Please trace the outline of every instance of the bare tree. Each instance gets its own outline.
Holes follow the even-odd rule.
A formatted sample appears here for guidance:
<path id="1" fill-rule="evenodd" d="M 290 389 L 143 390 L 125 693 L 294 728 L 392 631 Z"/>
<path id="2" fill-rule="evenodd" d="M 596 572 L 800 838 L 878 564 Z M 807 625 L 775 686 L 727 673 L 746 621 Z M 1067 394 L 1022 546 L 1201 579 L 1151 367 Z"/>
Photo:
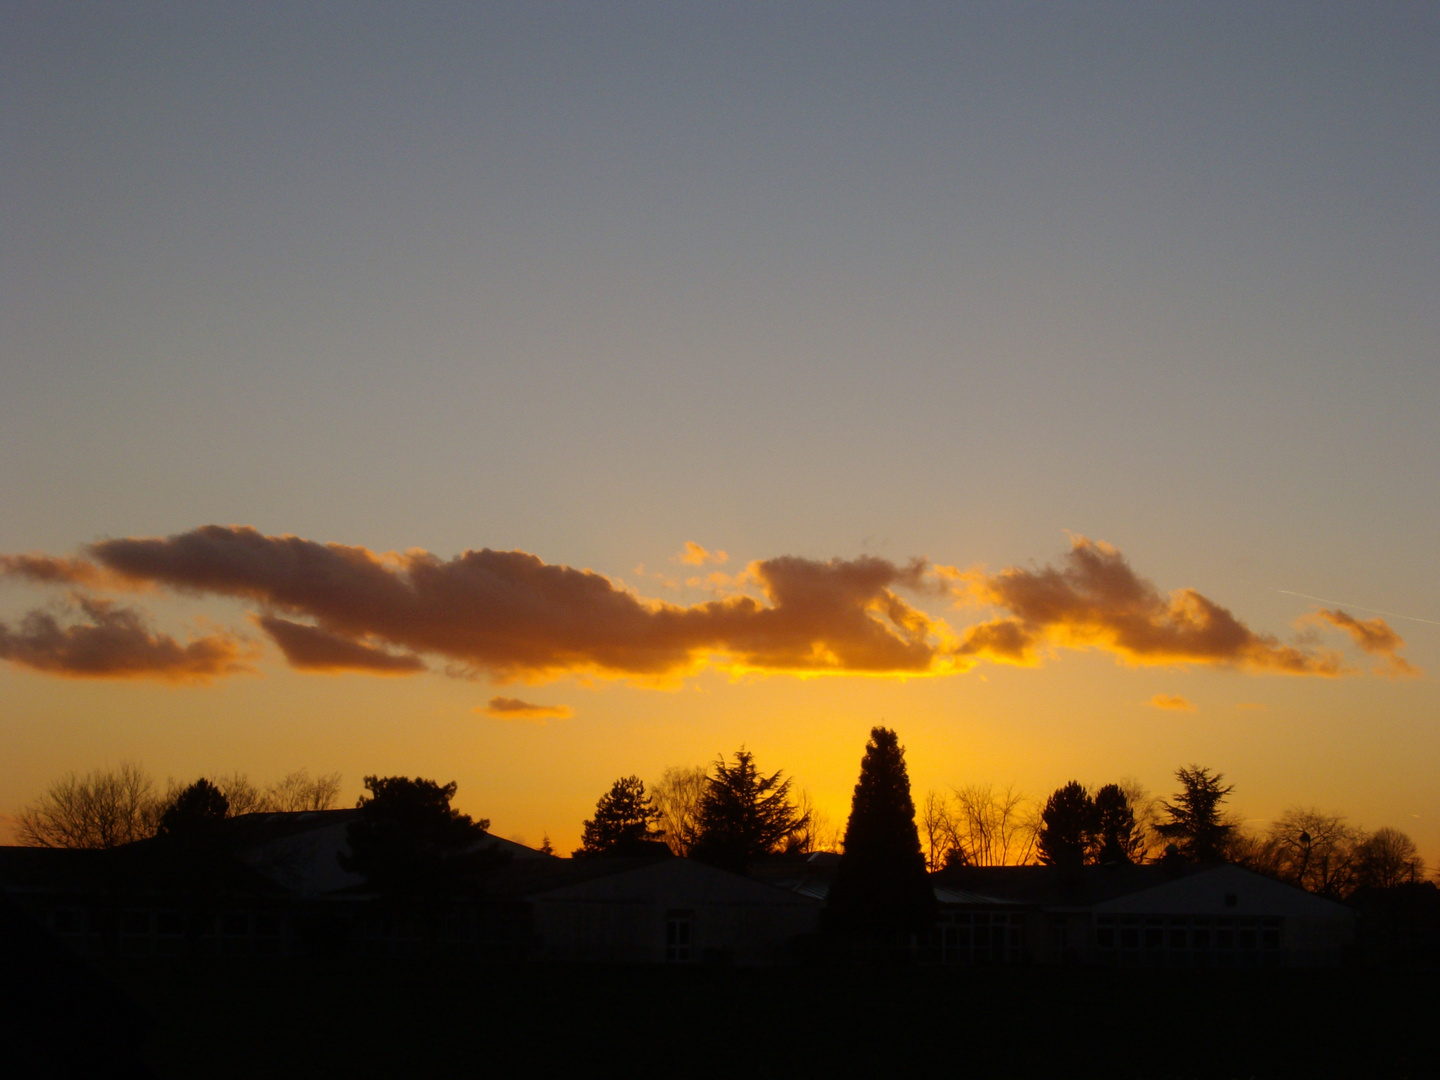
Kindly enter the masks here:
<path id="1" fill-rule="evenodd" d="M 1033 861 L 1039 824 L 1038 808 L 1012 785 L 998 791 L 989 783 L 954 789 L 956 832 L 967 863 L 979 866 L 1026 865 Z"/>
<path id="2" fill-rule="evenodd" d="M 57 781 L 19 816 L 19 837 L 22 845 L 61 848 L 110 848 L 153 835 L 156 822 L 154 786 L 152 777 L 136 764 L 126 762 L 113 769 L 97 769 L 81 777 L 73 772 Z"/>
<path id="3" fill-rule="evenodd" d="M 234 772 L 228 775 L 216 777 L 213 784 L 224 794 L 228 804 L 227 817 L 237 817 L 242 815 L 267 809 L 265 794 L 243 773 Z"/>
<path id="4" fill-rule="evenodd" d="M 675 854 L 683 857 L 689 854 L 698 835 L 698 817 L 699 807 L 708 785 L 708 770 L 704 765 L 668 767 L 658 782 L 651 786 L 650 793 L 654 806 L 660 813 L 659 826 L 664 830 L 666 842 Z"/>
<path id="5" fill-rule="evenodd" d="M 341 786 L 341 773 L 329 773 L 311 779 L 307 770 L 303 769 L 291 773 L 266 787 L 258 809 L 275 812 L 319 811 L 333 808 L 337 801 Z"/>
<path id="6" fill-rule="evenodd" d="M 1421 880 L 1424 873 L 1424 864 L 1412 839 L 1398 830 L 1383 826 L 1364 839 L 1357 847 L 1356 883 L 1358 887 L 1390 888 Z"/>
<path id="7" fill-rule="evenodd" d="M 927 869 L 933 872 L 964 858 L 964 850 L 960 841 L 951 798 L 947 795 L 932 789 L 926 795 L 919 811 L 919 828 L 926 858 Z"/>
<path id="8" fill-rule="evenodd" d="M 1165 843 L 1155 830 L 1161 819 L 1162 801 L 1145 787 L 1138 779 L 1127 777 L 1120 779 L 1118 786 L 1135 816 L 1135 829 L 1133 835 L 1137 842 L 1137 850 L 1132 859 L 1137 863 L 1152 861 L 1163 853 Z"/>
<path id="9" fill-rule="evenodd" d="M 1358 849 L 1364 839 L 1363 831 L 1348 822 L 1343 815 L 1322 813 L 1313 808 L 1289 808 L 1272 823 L 1266 833 L 1267 864 L 1258 868 L 1315 893 L 1335 897 L 1347 895 L 1352 890 L 1357 867 Z"/>
<path id="10" fill-rule="evenodd" d="M 786 840 L 786 851 L 805 854 L 820 852 L 839 852 L 842 847 L 842 831 L 823 810 L 819 809 L 807 790 L 801 789 L 795 801 L 796 809 L 802 816 L 803 824 Z"/>

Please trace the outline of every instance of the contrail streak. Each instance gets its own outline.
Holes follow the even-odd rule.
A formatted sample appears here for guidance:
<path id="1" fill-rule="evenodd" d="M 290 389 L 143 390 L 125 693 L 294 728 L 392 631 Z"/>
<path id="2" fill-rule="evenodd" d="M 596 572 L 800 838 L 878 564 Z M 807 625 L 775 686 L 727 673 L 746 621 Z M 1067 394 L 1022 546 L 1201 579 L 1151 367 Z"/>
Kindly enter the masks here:
<path id="1" fill-rule="evenodd" d="M 1378 614 L 1391 618 L 1404 620 L 1431 625 L 1440 626 L 1440 621 L 1405 615 L 1359 605 L 1323 598 L 1285 589 L 1275 589 L 1280 593 L 1312 600 L 1341 607 Z"/>

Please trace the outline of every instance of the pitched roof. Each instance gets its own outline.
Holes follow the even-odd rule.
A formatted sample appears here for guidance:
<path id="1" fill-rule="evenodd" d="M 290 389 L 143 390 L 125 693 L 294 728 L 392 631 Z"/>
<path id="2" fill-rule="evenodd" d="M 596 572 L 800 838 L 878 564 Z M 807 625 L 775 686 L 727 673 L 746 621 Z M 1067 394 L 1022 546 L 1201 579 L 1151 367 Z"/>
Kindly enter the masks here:
<path id="1" fill-rule="evenodd" d="M 959 895 L 969 894 L 984 902 L 1004 901 L 1053 907 L 1088 907 L 1212 869 L 1210 865 L 1111 864 L 1099 866 L 1065 867 L 1039 865 L 991 867 L 954 867 L 931 874 L 932 883 L 939 889 Z"/>
<path id="2" fill-rule="evenodd" d="M 282 891 L 274 882 L 241 863 L 226 851 L 176 842 L 170 838 L 154 838 L 104 850 L 0 847 L 0 888 L 14 892 L 66 892 L 102 889 L 135 892 L 166 892 L 202 889 L 250 895 L 275 895 Z"/>

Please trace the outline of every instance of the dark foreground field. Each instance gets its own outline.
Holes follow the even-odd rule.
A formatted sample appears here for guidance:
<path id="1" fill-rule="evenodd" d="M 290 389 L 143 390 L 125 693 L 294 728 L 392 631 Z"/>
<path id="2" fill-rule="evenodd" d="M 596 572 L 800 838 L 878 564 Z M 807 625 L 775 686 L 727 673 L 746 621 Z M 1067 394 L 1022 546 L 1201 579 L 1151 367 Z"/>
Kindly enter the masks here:
<path id="1" fill-rule="evenodd" d="M 803 969 L 502 968 L 308 964 L 184 969 L 151 965 L 115 966 L 110 973 L 155 1020 L 143 1052 L 158 1077 L 255 1078 L 539 1076 L 785 1077 L 930 1075 L 1178 1077 L 1429 1076 L 1440 1066 L 1440 1041 L 1433 1033 L 1440 998 L 1429 975 L 1374 972 L 1170 972 L 1063 970 Z"/>

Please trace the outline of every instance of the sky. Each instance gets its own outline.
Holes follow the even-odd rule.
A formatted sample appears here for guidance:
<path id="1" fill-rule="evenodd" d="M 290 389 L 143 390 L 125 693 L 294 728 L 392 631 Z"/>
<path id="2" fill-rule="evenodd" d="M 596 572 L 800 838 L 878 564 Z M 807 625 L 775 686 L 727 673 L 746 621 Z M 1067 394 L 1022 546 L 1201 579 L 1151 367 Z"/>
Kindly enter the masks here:
<path id="1" fill-rule="evenodd" d="M 369 773 L 457 781 L 457 805 L 503 835 L 568 851 L 609 783 L 750 748 L 762 770 L 782 769 L 841 825 L 870 727 L 899 731 L 916 793 L 986 782 L 1042 797 L 1060 784 L 1134 778 L 1163 795 L 1190 762 L 1224 772 L 1234 807 L 1256 830 L 1295 805 L 1405 830 L 1440 864 L 1440 503 L 1440 9 L 1419 4 L 113 4 L 13 2 L 0 16 L 0 713 L 0 814 L 15 815 L 61 774 L 136 761 L 158 777 L 340 771 L 349 803 Z"/>

